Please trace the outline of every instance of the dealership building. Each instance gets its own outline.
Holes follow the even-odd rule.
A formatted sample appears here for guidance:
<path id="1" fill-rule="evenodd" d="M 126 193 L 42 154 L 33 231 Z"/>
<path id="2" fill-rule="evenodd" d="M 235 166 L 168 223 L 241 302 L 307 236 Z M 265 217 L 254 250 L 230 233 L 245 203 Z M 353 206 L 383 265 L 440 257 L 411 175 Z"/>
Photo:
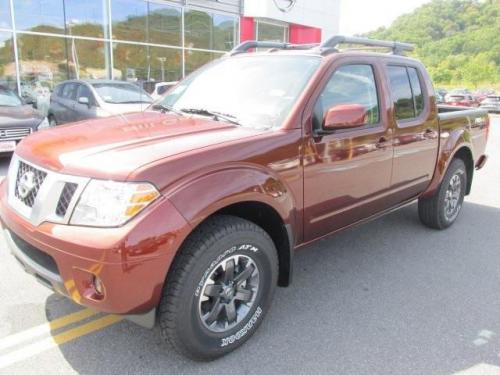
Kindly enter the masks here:
<path id="1" fill-rule="evenodd" d="M 59 82 L 69 79 L 113 79 L 133 81 L 177 81 L 202 65 L 221 56 L 242 41 L 251 39 L 297 43 L 319 42 L 323 38 L 338 32 L 340 0 L 182 0 L 176 1 L 144 0 L 0 0 L 0 84 L 19 91 L 24 96 L 46 95 Z"/>

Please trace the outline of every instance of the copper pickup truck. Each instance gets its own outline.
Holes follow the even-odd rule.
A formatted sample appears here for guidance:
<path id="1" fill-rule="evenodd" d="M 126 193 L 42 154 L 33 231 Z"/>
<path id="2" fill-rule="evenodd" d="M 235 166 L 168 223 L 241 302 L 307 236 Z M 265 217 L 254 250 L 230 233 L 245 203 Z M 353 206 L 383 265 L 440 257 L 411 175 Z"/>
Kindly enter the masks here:
<path id="1" fill-rule="evenodd" d="M 411 46 L 403 43 L 336 36 L 319 45 L 305 46 L 264 42 L 245 42 L 220 59 L 191 74 L 145 112 L 88 121 L 46 130 L 29 136 L 19 144 L 0 190 L 0 214 L 7 245 L 26 271 L 57 292 L 95 310 L 118 314 L 149 328 L 159 323 L 163 337 L 179 352 L 196 360 L 212 360 L 237 348 L 255 332 L 270 307 L 275 286 L 287 286 L 291 283 L 294 251 L 318 239 L 379 216 L 417 200 L 420 220 L 430 228 L 445 229 L 454 223 L 471 188 L 474 172 L 484 166 L 489 123 L 486 111 L 438 106 L 429 76 L 421 62 L 402 56 Z M 392 53 L 362 52 L 363 47 L 389 49 Z"/>

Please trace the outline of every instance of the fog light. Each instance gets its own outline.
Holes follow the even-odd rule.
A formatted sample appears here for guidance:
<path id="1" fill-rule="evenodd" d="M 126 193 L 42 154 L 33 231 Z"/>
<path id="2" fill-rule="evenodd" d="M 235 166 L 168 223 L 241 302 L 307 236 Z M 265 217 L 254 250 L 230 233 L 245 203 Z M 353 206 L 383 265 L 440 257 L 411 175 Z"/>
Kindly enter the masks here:
<path id="1" fill-rule="evenodd" d="M 96 294 L 100 295 L 98 296 L 103 296 L 104 294 L 104 286 L 100 278 L 99 277 L 94 275 L 93 278 L 93 286 L 95 290 Z"/>

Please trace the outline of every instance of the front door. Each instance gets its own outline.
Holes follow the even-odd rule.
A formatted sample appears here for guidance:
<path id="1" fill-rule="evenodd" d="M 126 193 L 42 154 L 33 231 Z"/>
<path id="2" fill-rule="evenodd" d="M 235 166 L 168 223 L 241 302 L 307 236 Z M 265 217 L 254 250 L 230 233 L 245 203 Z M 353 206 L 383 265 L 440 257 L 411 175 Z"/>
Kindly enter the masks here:
<path id="1" fill-rule="evenodd" d="M 387 104 L 383 100 L 382 90 L 381 69 L 374 60 L 367 63 L 365 58 L 364 62 L 347 61 L 338 62 L 317 100 L 311 117 L 312 127 L 312 135 L 306 145 L 304 153 L 304 240 L 309 241 L 353 223 L 389 207 L 387 200 L 391 179 L 393 155 L 392 133 L 385 109 Z M 330 133 L 321 132 L 324 116 L 331 107 L 346 104 L 356 104 L 364 106 L 366 112 L 365 123 L 362 127 L 334 131 Z"/>

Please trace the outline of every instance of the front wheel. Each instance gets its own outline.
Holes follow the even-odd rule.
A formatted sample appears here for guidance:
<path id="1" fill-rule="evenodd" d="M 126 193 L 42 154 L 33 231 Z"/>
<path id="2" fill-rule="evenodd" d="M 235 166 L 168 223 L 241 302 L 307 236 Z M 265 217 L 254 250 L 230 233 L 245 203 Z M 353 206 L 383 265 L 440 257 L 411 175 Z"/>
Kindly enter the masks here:
<path id="1" fill-rule="evenodd" d="M 233 216 L 216 216 L 202 224 L 188 239 L 176 259 L 168 276 L 159 309 L 159 319 L 162 335 L 179 353 L 196 360 L 211 360 L 233 351 L 252 336 L 268 311 L 277 281 L 278 265 L 277 253 L 273 242 L 265 231 L 251 222 Z"/>
<path id="2" fill-rule="evenodd" d="M 431 198 L 420 198 L 418 204 L 419 217 L 423 224 L 435 229 L 444 229 L 450 227 L 456 220 L 462 208 L 466 190 L 467 182 L 467 174 L 464 162 L 460 159 L 453 159 L 450 165 L 437 192 Z"/>

